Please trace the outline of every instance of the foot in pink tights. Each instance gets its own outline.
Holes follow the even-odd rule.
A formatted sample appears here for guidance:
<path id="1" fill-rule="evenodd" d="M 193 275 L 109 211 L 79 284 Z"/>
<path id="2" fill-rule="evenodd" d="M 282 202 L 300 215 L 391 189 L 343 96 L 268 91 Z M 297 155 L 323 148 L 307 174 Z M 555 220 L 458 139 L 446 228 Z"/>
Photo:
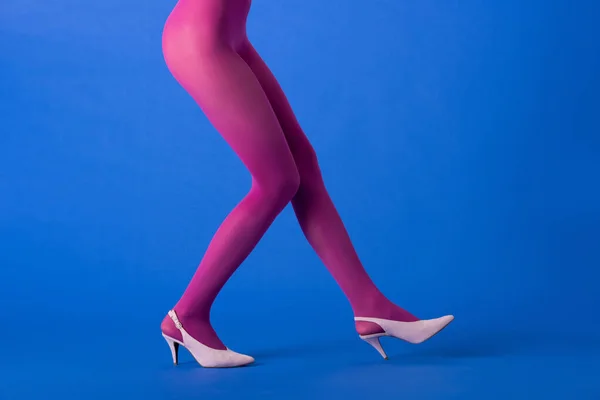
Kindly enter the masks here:
<path id="1" fill-rule="evenodd" d="M 360 313 L 355 311 L 355 317 L 359 317 L 378 318 L 396 321 L 411 322 L 419 320 L 417 317 L 400 307 L 395 305 L 385 298 L 379 302 L 375 302 L 371 306 L 360 309 Z M 362 321 L 356 321 L 355 325 L 357 332 L 361 335 L 368 335 L 378 333 L 382 333 L 383 329 L 375 323 Z"/>
<path id="2" fill-rule="evenodd" d="M 215 349 L 226 349 L 226 347 L 221 341 L 212 327 L 210 323 L 201 318 L 192 318 L 188 319 L 179 317 L 182 323 L 190 332 L 194 332 L 194 337 L 203 338 L 202 342 L 206 345 Z M 417 321 L 419 319 L 402 308 L 388 302 L 387 307 L 376 309 L 378 310 L 367 314 L 354 315 L 359 317 L 364 316 L 407 322 Z M 383 329 L 375 323 L 362 321 L 357 321 L 355 324 L 356 330 L 359 335 L 368 335 L 378 333 L 382 333 Z M 172 320 L 169 316 L 165 316 L 161 324 L 161 331 L 169 337 L 182 341 L 181 333 L 175 326 Z"/>
<path id="3" fill-rule="evenodd" d="M 223 350 L 227 348 L 221 341 L 212 327 L 210 323 L 199 318 L 191 319 L 180 318 L 184 326 L 191 332 L 193 332 L 194 337 L 203 338 L 202 342 L 206 345 L 215 349 L 219 349 Z M 368 316 L 374 318 L 380 318 L 408 322 L 416 321 L 418 318 L 399 307 L 390 303 L 386 308 L 389 312 L 376 312 L 369 314 L 355 315 L 358 316 Z M 356 330 L 359 335 L 368 335 L 378 333 L 382 333 L 383 329 L 375 323 L 362 321 L 357 321 L 355 324 Z M 165 316 L 161 324 L 161 331 L 169 337 L 182 341 L 181 333 L 175 326 L 172 320 L 169 316 Z"/>
<path id="4" fill-rule="evenodd" d="M 221 342 L 216 333 L 209 322 L 201 318 L 189 318 L 181 317 L 178 312 L 179 320 L 188 332 L 193 332 L 192 335 L 196 338 L 202 338 L 201 342 L 207 346 L 219 350 L 225 350 L 226 346 Z M 182 335 L 175 325 L 171 318 L 167 314 L 161 324 L 161 331 L 166 335 L 183 343 Z"/>

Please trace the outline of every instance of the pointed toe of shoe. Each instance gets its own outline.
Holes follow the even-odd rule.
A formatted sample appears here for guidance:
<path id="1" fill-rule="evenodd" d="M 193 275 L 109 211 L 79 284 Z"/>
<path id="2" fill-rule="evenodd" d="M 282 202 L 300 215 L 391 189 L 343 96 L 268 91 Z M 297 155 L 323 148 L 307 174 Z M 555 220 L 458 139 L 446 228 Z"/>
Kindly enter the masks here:
<path id="1" fill-rule="evenodd" d="M 448 325 L 448 324 L 454 320 L 454 316 L 452 315 L 447 315 L 437 319 L 440 327 L 440 329 L 442 329 Z"/>
<path id="2" fill-rule="evenodd" d="M 441 317 L 424 321 L 422 334 L 417 336 L 416 340 L 412 343 L 418 344 L 423 342 L 429 339 L 438 333 L 442 330 L 454 319 L 454 315 L 449 315 Z"/>
<path id="3" fill-rule="evenodd" d="M 254 363 L 255 361 L 256 360 L 252 357 L 247 355 L 241 355 L 240 360 L 241 363 L 240 366 L 248 365 Z"/>
<path id="4" fill-rule="evenodd" d="M 229 368 L 240 367 L 248 365 L 255 361 L 253 357 L 243 354 L 235 352 L 230 350 L 226 350 L 219 359 L 215 360 L 210 367 L 216 367 Z"/>
<path id="5" fill-rule="evenodd" d="M 234 354 L 231 354 L 227 363 L 226 364 L 227 367 L 240 367 L 248 365 L 254 363 L 254 358 L 248 355 L 237 353 L 235 353 L 231 352 Z"/>

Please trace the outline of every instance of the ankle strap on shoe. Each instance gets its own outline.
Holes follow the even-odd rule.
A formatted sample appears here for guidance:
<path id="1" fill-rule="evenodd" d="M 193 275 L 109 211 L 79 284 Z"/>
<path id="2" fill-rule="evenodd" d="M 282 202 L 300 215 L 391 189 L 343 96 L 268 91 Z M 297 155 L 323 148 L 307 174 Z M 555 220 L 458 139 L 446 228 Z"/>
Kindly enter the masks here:
<path id="1" fill-rule="evenodd" d="M 180 330 L 182 329 L 182 325 L 177 316 L 177 315 L 174 310 L 170 310 L 168 313 L 168 314 L 173 321 L 176 327 Z"/>

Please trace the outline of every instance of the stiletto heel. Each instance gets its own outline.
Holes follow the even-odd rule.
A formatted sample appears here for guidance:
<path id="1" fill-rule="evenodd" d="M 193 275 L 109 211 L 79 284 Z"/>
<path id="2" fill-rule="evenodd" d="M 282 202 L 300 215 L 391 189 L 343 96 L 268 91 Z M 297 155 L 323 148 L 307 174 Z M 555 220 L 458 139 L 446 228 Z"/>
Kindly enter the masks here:
<path id="1" fill-rule="evenodd" d="M 164 334 L 163 335 L 171 351 L 173 361 L 174 365 L 178 365 L 178 352 L 180 344 L 180 342 Z"/>
<path id="2" fill-rule="evenodd" d="M 377 318 L 359 317 L 355 317 L 355 321 L 370 322 L 379 325 L 384 332 L 368 335 L 359 335 L 361 339 L 372 345 L 386 360 L 387 356 L 383 350 L 379 341 L 379 337 L 386 336 L 394 337 L 414 344 L 422 343 L 438 333 L 448 325 L 454 318 L 451 314 L 440 318 L 425 320 L 421 320 L 410 322 L 397 321 Z"/>
<path id="3" fill-rule="evenodd" d="M 375 335 L 377 336 L 370 335 L 370 337 L 363 337 L 362 339 L 367 343 L 374 347 L 384 359 L 388 360 L 388 357 L 381 345 L 380 340 L 381 335 Z"/>
<path id="4" fill-rule="evenodd" d="M 164 334 L 163 336 L 169 345 L 172 353 L 174 365 L 178 365 L 178 348 L 181 346 L 187 349 L 201 366 L 207 368 L 224 368 L 244 366 L 254 362 L 254 358 L 229 350 L 231 349 L 220 350 L 208 347 L 191 336 L 182 325 L 177 316 L 174 310 L 170 310 L 168 314 L 173 321 L 175 325 L 182 335 L 182 342 Z"/>

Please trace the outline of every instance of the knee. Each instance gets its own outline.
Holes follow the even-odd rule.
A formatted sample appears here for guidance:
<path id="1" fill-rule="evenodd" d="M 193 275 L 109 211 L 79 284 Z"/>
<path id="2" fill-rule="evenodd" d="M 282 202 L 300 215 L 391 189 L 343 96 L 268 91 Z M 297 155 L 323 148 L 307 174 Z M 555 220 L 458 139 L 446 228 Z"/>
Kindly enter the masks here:
<path id="1" fill-rule="evenodd" d="M 299 189 L 301 180 L 300 175 L 297 169 L 294 168 L 286 172 L 281 171 L 281 170 L 274 172 L 270 179 L 257 182 L 256 183 L 260 190 L 267 200 L 274 208 L 279 209 L 284 208 L 286 204 L 290 202 Z"/>
<path id="2" fill-rule="evenodd" d="M 285 174 L 282 174 L 280 178 L 276 180 L 275 185 L 276 197 L 282 202 L 288 203 L 295 195 L 300 187 L 301 181 L 301 177 L 299 172 L 297 168 L 294 168 L 293 171 L 289 172 Z"/>

